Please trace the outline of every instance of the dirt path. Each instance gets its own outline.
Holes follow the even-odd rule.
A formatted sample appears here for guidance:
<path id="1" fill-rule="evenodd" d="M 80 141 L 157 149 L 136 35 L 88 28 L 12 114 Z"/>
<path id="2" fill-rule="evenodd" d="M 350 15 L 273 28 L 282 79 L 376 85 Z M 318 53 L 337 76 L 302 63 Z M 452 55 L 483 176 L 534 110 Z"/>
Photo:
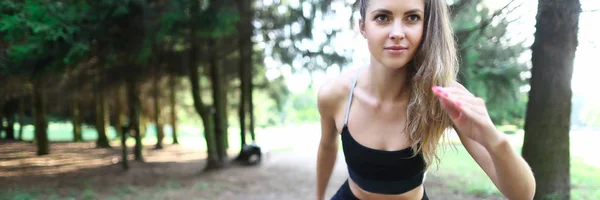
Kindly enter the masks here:
<path id="1" fill-rule="evenodd" d="M 204 153 L 199 151 L 178 146 L 168 146 L 162 150 L 146 149 L 146 163 L 131 162 L 131 170 L 125 173 L 118 162 L 120 153 L 118 148 L 110 150 L 93 148 L 93 143 L 74 144 L 70 143 L 52 144 L 52 155 L 35 158 L 33 145 L 26 143 L 0 143 L 0 199 L 32 196 L 41 199 L 215 199 L 223 200 L 244 199 L 268 200 L 283 199 L 287 200 L 314 199 L 315 183 L 316 148 L 311 145 L 300 145 L 290 150 L 274 152 L 268 152 L 262 165 L 250 167 L 232 165 L 226 169 L 217 171 L 200 172 L 204 165 Z M 431 199 L 486 199 L 449 191 L 442 181 L 433 175 L 427 175 L 426 188 Z M 330 198 L 347 177 L 342 154 L 340 154 L 326 195 Z"/>

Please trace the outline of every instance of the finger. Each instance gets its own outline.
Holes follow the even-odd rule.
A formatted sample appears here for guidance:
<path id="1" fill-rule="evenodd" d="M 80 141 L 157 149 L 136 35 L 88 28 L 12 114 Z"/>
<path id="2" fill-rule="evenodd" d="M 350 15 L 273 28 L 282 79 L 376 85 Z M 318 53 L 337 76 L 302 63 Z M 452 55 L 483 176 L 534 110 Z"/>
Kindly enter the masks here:
<path id="1" fill-rule="evenodd" d="M 458 119 L 461 115 L 461 112 L 458 107 L 453 101 L 448 98 L 443 97 L 439 97 L 441 98 L 438 98 L 441 104 L 443 109 L 447 111 L 448 114 L 453 121 L 458 120 Z"/>
<path id="2" fill-rule="evenodd" d="M 445 97 L 441 96 L 439 98 L 444 108 L 448 113 L 452 121 L 455 125 L 460 127 L 466 123 L 470 123 L 481 124 L 485 125 L 487 123 L 484 118 L 489 118 L 486 108 L 474 105 L 469 105 L 459 100 L 455 99 L 451 96 Z"/>
<path id="3" fill-rule="evenodd" d="M 437 87 L 433 87 L 435 88 L 432 88 L 435 94 L 444 98 L 452 97 L 449 99 L 452 99 L 456 101 L 460 101 L 463 105 L 467 106 L 467 108 L 471 108 L 479 114 L 485 114 L 484 109 L 485 111 L 485 102 L 481 98 L 473 96 L 472 94 L 460 89 L 454 88 L 448 88 L 448 89 Z"/>
<path id="4" fill-rule="evenodd" d="M 468 91 L 468 90 L 457 87 L 437 87 L 437 90 L 451 94 L 463 95 L 468 96 L 474 97 L 474 95 Z"/>
<path id="5" fill-rule="evenodd" d="M 438 90 L 434 90 L 434 93 L 438 98 L 443 108 L 447 111 L 451 118 L 458 118 L 460 115 L 460 110 L 456 104 L 456 100 L 452 99 L 449 94 L 446 93 Z"/>
<path id="6" fill-rule="evenodd" d="M 454 88 L 446 89 L 439 87 L 433 87 L 432 89 L 435 95 L 443 97 L 447 97 L 451 96 L 456 99 L 459 99 L 467 101 L 469 98 L 473 98 L 474 96 L 471 94 L 467 92 L 462 91 Z"/>
<path id="7" fill-rule="evenodd" d="M 452 81 L 450 84 L 451 87 L 456 87 L 460 88 L 464 90 L 467 90 L 468 92 L 468 89 L 458 82 L 456 81 Z"/>
<path id="8" fill-rule="evenodd" d="M 485 103 L 485 101 L 481 98 L 477 97 L 473 97 L 461 95 L 457 95 L 453 96 L 454 95 L 449 95 L 450 98 L 462 103 L 463 104 L 465 108 L 463 109 L 470 109 L 475 113 L 479 114 L 480 115 L 486 115 L 487 113 L 487 109 Z"/>
<path id="9" fill-rule="evenodd" d="M 483 113 L 477 110 L 481 110 L 481 106 L 476 104 L 475 98 L 470 97 L 459 96 L 447 94 L 440 91 L 436 92 L 436 93 L 445 110 L 447 111 L 455 123 L 459 123 L 461 117 L 476 118 Z"/>

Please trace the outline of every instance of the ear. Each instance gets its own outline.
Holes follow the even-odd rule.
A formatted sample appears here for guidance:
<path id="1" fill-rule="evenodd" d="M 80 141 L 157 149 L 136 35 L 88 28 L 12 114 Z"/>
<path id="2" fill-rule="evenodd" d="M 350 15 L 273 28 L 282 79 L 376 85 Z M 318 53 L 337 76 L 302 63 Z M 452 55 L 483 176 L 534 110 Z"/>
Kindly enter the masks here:
<path id="1" fill-rule="evenodd" d="M 364 39 L 365 38 L 366 38 L 365 24 L 363 19 L 362 19 L 360 20 L 359 21 L 359 26 L 360 32 Z"/>

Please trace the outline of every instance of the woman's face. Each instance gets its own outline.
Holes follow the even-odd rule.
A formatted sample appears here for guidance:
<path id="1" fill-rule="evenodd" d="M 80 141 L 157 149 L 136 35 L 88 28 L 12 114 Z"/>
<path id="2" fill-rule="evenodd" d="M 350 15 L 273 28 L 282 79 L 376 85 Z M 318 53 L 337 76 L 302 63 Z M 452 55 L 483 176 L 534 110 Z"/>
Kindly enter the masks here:
<path id="1" fill-rule="evenodd" d="M 367 40 L 369 50 L 373 59 L 382 65 L 386 67 L 398 69 L 404 67 L 413 57 L 421 42 L 424 24 L 424 0 L 369 0 L 366 8 L 364 21 L 360 24 L 361 33 Z"/>

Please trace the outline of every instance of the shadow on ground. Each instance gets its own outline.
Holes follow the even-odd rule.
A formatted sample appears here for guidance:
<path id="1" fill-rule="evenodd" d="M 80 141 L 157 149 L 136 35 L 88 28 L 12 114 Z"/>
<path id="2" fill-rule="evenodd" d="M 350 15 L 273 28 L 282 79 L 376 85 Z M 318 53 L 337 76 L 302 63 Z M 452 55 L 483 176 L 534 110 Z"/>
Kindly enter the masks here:
<path id="1" fill-rule="evenodd" d="M 93 142 L 77 143 L 51 143 L 51 155 L 36 157 L 33 144 L 25 142 L 2 142 L 0 146 L 0 199 L 10 199 L 28 197 L 40 199 L 208 199 L 258 199 L 262 200 L 275 199 L 314 199 L 315 182 L 316 148 L 307 147 L 268 153 L 260 165 L 251 167 L 232 164 L 225 169 L 216 171 L 203 171 L 206 156 L 205 152 L 176 145 L 167 145 L 161 150 L 156 150 L 151 146 L 145 147 L 144 154 L 145 162 L 133 161 L 133 155 L 129 154 L 130 162 L 130 171 L 124 171 L 120 163 L 121 148 L 116 144 L 114 149 L 98 149 Z M 429 175 L 426 184 L 426 189 L 431 199 L 501 199 L 497 197 L 479 197 L 448 190 L 441 178 Z M 347 177 L 342 155 L 340 153 L 326 196 L 331 196 Z M 231 152 L 232 158 L 236 152 Z"/>

